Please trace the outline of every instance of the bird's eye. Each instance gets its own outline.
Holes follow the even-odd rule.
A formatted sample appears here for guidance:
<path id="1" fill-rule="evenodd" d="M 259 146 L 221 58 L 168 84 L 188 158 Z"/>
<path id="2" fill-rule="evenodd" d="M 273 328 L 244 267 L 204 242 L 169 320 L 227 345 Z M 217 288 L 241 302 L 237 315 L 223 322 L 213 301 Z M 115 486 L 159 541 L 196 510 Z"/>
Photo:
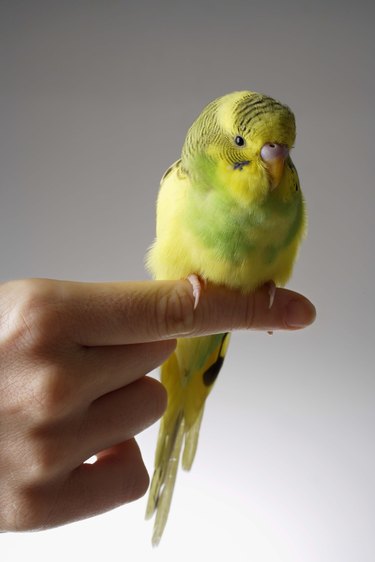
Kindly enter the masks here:
<path id="1" fill-rule="evenodd" d="M 245 139 L 241 136 L 237 135 L 234 140 L 234 141 L 237 146 L 244 146 L 245 144 Z"/>

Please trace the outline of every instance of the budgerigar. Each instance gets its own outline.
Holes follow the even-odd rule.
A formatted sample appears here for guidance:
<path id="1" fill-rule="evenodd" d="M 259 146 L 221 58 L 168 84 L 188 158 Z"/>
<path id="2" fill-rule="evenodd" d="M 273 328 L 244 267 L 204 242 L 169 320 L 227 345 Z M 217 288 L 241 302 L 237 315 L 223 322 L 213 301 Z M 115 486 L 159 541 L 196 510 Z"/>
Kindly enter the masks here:
<path id="1" fill-rule="evenodd" d="M 188 131 L 180 159 L 167 169 L 162 179 L 157 204 L 157 236 L 147 256 L 147 264 L 155 279 L 171 279 L 188 278 L 192 281 L 197 306 L 202 280 L 250 292 L 267 283 L 271 286 L 283 286 L 290 277 L 298 249 L 305 232 L 306 213 L 297 172 L 289 155 L 295 140 L 295 118 L 289 108 L 268 96 L 250 91 L 237 91 L 216 99 L 207 105 Z M 178 339 L 176 350 L 162 366 L 161 379 L 168 392 L 168 407 L 161 421 L 155 460 L 155 468 L 150 489 L 146 517 L 151 517 L 156 510 L 153 545 L 159 542 L 167 520 L 182 448 L 182 468 L 189 470 L 194 459 L 205 402 L 221 369 L 229 340 L 229 333 L 209 336 Z"/>

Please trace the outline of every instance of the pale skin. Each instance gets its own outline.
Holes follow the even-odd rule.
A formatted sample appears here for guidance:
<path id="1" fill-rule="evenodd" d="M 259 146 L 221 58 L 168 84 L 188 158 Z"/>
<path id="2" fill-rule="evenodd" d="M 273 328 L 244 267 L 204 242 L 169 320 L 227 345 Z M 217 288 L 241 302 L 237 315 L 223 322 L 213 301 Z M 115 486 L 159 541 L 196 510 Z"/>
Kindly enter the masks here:
<path id="1" fill-rule="evenodd" d="M 174 349 L 177 337 L 200 335 L 237 329 L 276 330 L 296 330 L 311 324 L 316 316 L 314 306 L 303 295 L 284 289 L 276 289 L 273 305 L 269 309 L 269 288 L 265 287 L 251 296 L 208 285 L 203 288 L 196 310 L 191 284 L 187 280 L 110 283 L 82 283 L 36 279 L 9 282 L 0 285 L 0 531 L 19 531 L 45 529 L 92 516 L 141 497 L 147 490 L 149 478 L 134 437 L 157 420 L 163 414 L 167 399 L 163 385 L 146 374 L 163 362 Z M 93 464 L 83 464 L 94 453 L 98 460 Z"/>

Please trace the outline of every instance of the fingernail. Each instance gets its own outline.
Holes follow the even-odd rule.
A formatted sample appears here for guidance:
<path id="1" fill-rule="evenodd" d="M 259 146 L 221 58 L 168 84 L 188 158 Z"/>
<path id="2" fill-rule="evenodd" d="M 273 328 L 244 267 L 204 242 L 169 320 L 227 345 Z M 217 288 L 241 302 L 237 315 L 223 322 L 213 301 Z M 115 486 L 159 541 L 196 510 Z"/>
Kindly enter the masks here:
<path id="1" fill-rule="evenodd" d="M 287 325 L 292 328 L 302 328 L 311 324 L 314 322 L 316 315 L 315 307 L 308 301 L 292 300 L 294 301 L 290 301 L 286 307 L 284 319 Z"/>

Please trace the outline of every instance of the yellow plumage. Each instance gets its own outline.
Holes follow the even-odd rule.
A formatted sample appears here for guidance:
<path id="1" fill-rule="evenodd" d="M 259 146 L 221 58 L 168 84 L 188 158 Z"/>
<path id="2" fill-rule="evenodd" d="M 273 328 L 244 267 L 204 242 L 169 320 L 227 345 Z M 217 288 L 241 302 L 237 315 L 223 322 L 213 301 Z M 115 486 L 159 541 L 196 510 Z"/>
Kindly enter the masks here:
<path id="1" fill-rule="evenodd" d="M 213 101 L 205 108 L 189 130 L 184 145 L 181 158 L 167 170 L 162 179 L 157 206 L 157 226 L 156 239 L 148 254 L 147 264 L 156 279 L 178 279 L 194 274 L 205 280 L 250 292 L 270 281 L 282 286 L 289 279 L 306 224 L 304 205 L 297 173 L 289 154 L 295 139 L 295 119 L 289 108 L 264 95 L 246 91 L 233 93 Z M 195 454 L 205 401 L 221 368 L 229 341 L 228 333 L 197 338 L 179 339 L 175 353 L 162 366 L 162 381 L 168 392 L 168 408 L 161 422 L 155 461 L 155 470 L 151 486 L 146 516 L 150 517 L 157 511 L 152 544 L 159 543 L 168 515 L 181 450 L 184 443 L 183 468 L 190 469 Z"/>

